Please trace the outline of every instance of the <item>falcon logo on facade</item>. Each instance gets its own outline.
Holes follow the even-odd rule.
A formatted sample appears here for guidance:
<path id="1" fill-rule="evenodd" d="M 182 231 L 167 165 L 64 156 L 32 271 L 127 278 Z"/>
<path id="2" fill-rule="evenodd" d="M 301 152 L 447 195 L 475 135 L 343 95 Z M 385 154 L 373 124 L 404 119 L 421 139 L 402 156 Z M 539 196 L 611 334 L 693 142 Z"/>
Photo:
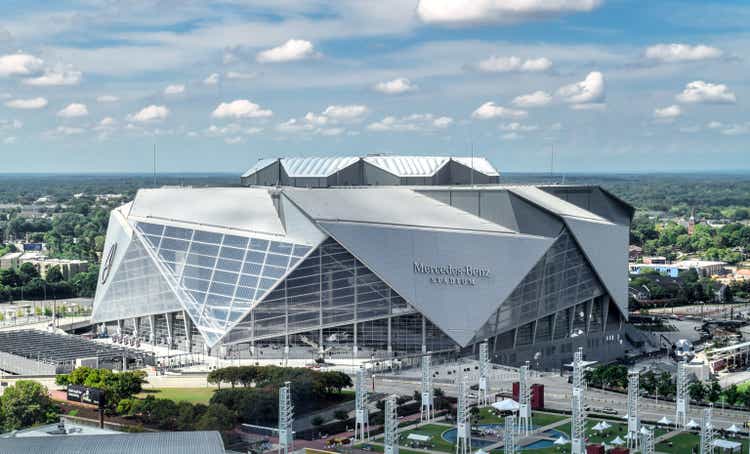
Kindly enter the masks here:
<path id="1" fill-rule="evenodd" d="M 117 243 L 113 243 L 109 249 L 106 257 L 102 264 L 102 268 L 101 283 L 104 284 L 107 280 L 111 271 L 117 248 Z"/>

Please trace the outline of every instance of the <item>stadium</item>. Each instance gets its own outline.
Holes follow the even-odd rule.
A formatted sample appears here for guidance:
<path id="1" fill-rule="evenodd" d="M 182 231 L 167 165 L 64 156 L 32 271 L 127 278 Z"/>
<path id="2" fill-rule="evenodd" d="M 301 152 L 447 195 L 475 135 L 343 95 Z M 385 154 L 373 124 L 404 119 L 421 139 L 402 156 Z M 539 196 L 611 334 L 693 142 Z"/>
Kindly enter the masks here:
<path id="1" fill-rule="evenodd" d="M 302 158 L 262 160 L 240 178 L 244 187 L 218 188 L 166 187 L 140 190 L 133 201 L 111 211 L 92 320 L 116 331 L 175 349 L 248 358 L 351 358 L 373 360 L 422 354 L 473 355 L 478 344 L 487 340 L 493 361 L 514 366 L 531 359 L 537 367 L 558 368 L 580 346 L 585 347 L 588 359 L 611 360 L 635 348 L 627 322 L 627 244 L 633 207 L 597 186 L 519 186 L 499 184 L 499 173 L 483 158 L 379 156 L 359 158 Z"/>

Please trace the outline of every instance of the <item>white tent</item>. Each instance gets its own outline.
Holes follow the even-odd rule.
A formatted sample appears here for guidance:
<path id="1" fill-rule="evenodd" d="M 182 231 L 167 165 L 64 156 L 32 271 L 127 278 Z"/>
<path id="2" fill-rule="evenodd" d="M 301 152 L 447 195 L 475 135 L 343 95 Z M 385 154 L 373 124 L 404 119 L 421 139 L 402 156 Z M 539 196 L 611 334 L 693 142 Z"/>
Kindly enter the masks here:
<path id="1" fill-rule="evenodd" d="M 613 426 L 605 421 L 601 421 L 601 427 L 606 430 L 612 427 Z"/>
<path id="2" fill-rule="evenodd" d="M 670 420 L 665 416 L 656 422 L 659 424 L 665 425 L 669 425 L 672 424 L 672 421 Z"/>
<path id="3" fill-rule="evenodd" d="M 733 450 L 741 448 L 742 444 L 738 442 L 728 441 L 730 440 L 716 439 L 718 440 L 714 440 L 713 445 L 720 448 L 725 449 Z"/>
<path id="4" fill-rule="evenodd" d="M 421 442 L 427 442 L 432 438 L 429 436 L 415 433 L 411 433 L 407 436 L 407 440 L 411 440 Z"/>
<path id="5" fill-rule="evenodd" d="M 494 402 L 492 405 L 493 408 L 499 411 L 518 411 L 520 405 L 515 401 L 511 399 L 502 399 L 504 400 Z"/>
<path id="6" fill-rule="evenodd" d="M 597 423 L 594 427 L 593 425 L 592 430 L 599 432 L 603 431 L 605 430 L 605 426 L 604 428 L 601 422 L 599 423 Z"/>
<path id="7" fill-rule="evenodd" d="M 566 437 L 561 436 L 560 437 L 552 443 L 555 445 L 561 446 L 567 444 L 570 442 L 565 438 Z"/>
<path id="8" fill-rule="evenodd" d="M 686 427 L 689 429 L 694 429 L 699 427 L 699 424 L 692 419 L 686 424 Z"/>
<path id="9" fill-rule="evenodd" d="M 474 453 L 477 454 L 488 454 L 486 450 L 485 452 L 483 449 L 479 449 Z"/>
<path id="10" fill-rule="evenodd" d="M 626 414 L 622 416 L 622 420 L 623 419 L 627 420 L 629 418 L 629 414 L 626 413 Z"/>
<path id="11" fill-rule="evenodd" d="M 727 427 L 727 431 L 731 432 L 735 434 L 740 431 L 740 428 L 738 427 L 734 424 L 732 424 L 728 429 Z"/>
<path id="12" fill-rule="evenodd" d="M 620 446 L 626 443 L 625 442 L 622 438 L 621 438 L 618 436 L 609 443 L 616 446 Z"/>
<path id="13" fill-rule="evenodd" d="M 641 427 L 640 432 L 642 435 L 646 435 L 650 433 L 650 431 L 645 427 Z"/>

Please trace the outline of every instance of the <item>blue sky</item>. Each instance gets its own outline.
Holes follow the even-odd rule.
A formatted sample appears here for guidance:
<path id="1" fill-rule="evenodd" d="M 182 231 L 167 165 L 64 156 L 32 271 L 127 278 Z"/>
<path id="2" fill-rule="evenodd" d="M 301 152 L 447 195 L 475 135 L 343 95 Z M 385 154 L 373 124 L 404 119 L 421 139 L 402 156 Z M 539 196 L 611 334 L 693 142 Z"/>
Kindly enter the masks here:
<path id="1" fill-rule="evenodd" d="M 0 17 L 0 172 L 45 172 L 150 171 L 153 145 L 158 147 L 161 172 L 243 171 L 262 156 L 320 156 L 376 153 L 438 155 L 484 154 L 502 171 L 548 171 L 553 146 L 557 170 L 572 172 L 750 170 L 749 76 L 750 3 L 743 1 L 505 0 L 380 0 L 376 1 L 278 0 L 204 2 L 185 0 L 85 0 L 64 2 L 5 0 Z"/>

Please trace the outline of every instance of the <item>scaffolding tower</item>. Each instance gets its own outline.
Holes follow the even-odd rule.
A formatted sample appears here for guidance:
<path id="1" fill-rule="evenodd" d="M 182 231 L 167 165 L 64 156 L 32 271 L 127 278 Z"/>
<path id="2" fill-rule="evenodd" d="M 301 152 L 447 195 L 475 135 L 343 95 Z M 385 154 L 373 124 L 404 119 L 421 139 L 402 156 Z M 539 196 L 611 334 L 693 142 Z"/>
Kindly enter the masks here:
<path id="1" fill-rule="evenodd" d="M 459 380 L 458 387 L 458 392 L 457 415 L 456 419 L 457 423 L 456 454 L 469 454 L 471 450 L 470 424 L 468 408 L 468 394 L 467 379 L 465 375 Z"/>
<path id="2" fill-rule="evenodd" d="M 641 436 L 641 454 L 655 454 L 654 439 L 654 434 L 653 430 L 644 427 L 640 432 Z"/>
<path id="3" fill-rule="evenodd" d="M 676 391 L 676 411 L 675 426 L 679 428 L 685 428 L 688 421 L 689 402 L 688 385 L 688 379 L 686 365 L 686 361 L 678 361 L 677 366 Z"/>
<path id="4" fill-rule="evenodd" d="M 479 346 L 479 368 L 478 405 L 481 407 L 489 405 L 490 401 L 489 394 L 489 377 L 490 367 L 488 349 L 488 342 L 482 342 Z"/>
<path id="5" fill-rule="evenodd" d="M 278 436 L 279 434 L 278 451 L 279 454 L 287 454 L 293 450 L 293 407 L 291 397 L 290 382 L 287 381 L 279 391 Z"/>
<path id="6" fill-rule="evenodd" d="M 399 450 L 397 434 L 398 424 L 396 395 L 390 395 L 385 399 L 384 418 L 384 454 L 398 454 Z"/>
<path id="7" fill-rule="evenodd" d="M 365 369 L 361 367 L 356 371 L 355 382 L 355 424 L 354 437 L 355 441 L 365 441 L 369 435 L 369 425 L 368 396 L 365 380 Z"/>
<path id="8" fill-rule="evenodd" d="M 712 422 L 712 408 L 710 407 L 703 410 L 703 416 L 700 434 L 700 454 L 713 454 L 714 440 L 714 432 Z"/>
<path id="9" fill-rule="evenodd" d="M 433 383 L 432 382 L 431 355 L 422 355 L 421 372 L 421 410 L 420 421 L 422 423 L 431 421 L 434 417 Z"/>
<path id="10" fill-rule="evenodd" d="M 519 437 L 524 437 L 528 436 L 532 426 L 531 397 L 531 392 L 529 382 L 529 363 L 527 360 L 525 365 L 519 367 L 519 405 L 517 431 Z"/>
<path id="11" fill-rule="evenodd" d="M 515 421 L 513 416 L 509 414 L 505 419 L 503 435 L 503 444 L 504 454 L 516 454 L 516 449 L 515 430 L 514 426 Z"/>
<path id="12" fill-rule="evenodd" d="M 635 370 L 629 370 L 628 375 L 627 414 L 627 448 L 634 450 L 638 449 L 639 433 L 640 428 L 638 412 L 639 380 L 639 373 Z"/>
<path id="13" fill-rule="evenodd" d="M 571 410 L 572 415 L 571 428 L 571 454 L 585 454 L 585 440 L 584 429 L 585 421 L 584 398 L 584 391 L 585 383 L 583 365 L 583 351 L 580 347 L 574 354 L 573 362 L 573 366 Z"/>

